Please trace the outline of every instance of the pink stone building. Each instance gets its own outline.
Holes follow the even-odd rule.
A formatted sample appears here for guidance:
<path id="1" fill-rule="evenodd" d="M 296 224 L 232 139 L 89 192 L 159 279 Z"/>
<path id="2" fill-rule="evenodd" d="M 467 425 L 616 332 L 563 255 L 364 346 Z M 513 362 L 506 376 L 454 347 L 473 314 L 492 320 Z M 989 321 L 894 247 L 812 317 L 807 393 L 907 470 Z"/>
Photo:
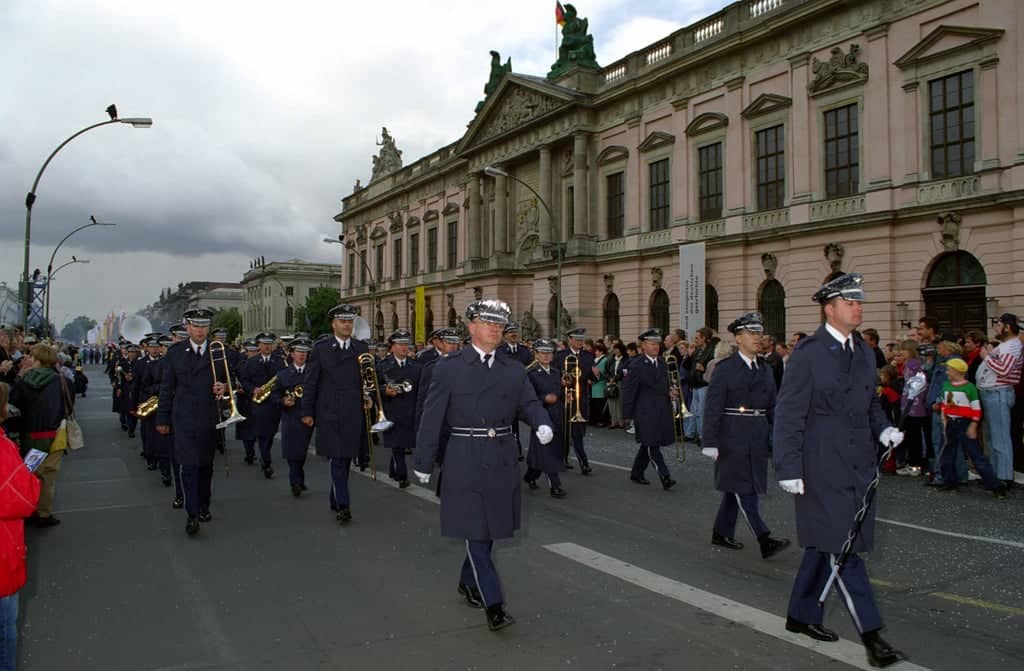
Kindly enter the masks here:
<path id="1" fill-rule="evenodd" d="M 990 316 L 1024 309 L 1024 3 L 1006 0 L 743 0 L 597 71 L 575 69 L 555 80 L 515 73 L 505 76 L 459 140 L 405 167 L 378 176 L 345 198 L 338 220 L 346 237 L 342 291 L 382 333 L 414 324 L 414 288 L 425 287 L 427 328 L 456 323 L 474 293 L 508 300 L 516 317 L 546 335 L 554 331 L 558 288 L 553 240 L 565 242 L 560 294 L 568 319 L 597 335 L 609 333 L 631 339 L 650 324 L 673 329 L 680 324 L 678 245 L 698 240 L 706 243 L 706 322 L 717 329 L 745 310 L 761 309 L 776 336 L 816 329 L 822 316 L 809 297 L 833 273 L 856 271 L 866 276 L 865 326 L 875 326 L 888 341 L 905 330 L 901 323 L 932 313 L 949 329 L 987 328 Z M 509 177 L 486 175 L 488 165 L 508 173 Z"/>

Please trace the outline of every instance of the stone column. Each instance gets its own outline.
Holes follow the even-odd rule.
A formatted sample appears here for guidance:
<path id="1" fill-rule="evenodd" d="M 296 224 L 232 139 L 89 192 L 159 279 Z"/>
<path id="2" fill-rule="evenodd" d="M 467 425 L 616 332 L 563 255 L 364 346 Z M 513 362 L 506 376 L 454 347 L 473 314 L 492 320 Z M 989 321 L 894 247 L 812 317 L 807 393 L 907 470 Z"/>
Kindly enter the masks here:
<path id="1" fill-rule="evenodd" d="M 482 202 L 480 191 L 480 181 L 476 174 L 470 176 L 468 184 L 469 216 L 467 230 L 468 247 L 467 252 L 469 260 L 481 258 L 481 229 L 483 220 L 481 216 Z"/>
<path id="2" fill-rule="evenodd" d="M 507 178 L 503 176 L 496 176 L 494 179 L 494 188 L 495 192 L 494 203 L 494 228 L 493 247 L 495 252 L 507 252 Z"/>
<path id="3" fill-rule="evenodd" d="M 588 137 L 583 134 L 577 134 L 574 138 L 574 149 L 573 162 L 574 166 L 573 181 L 574 190 L 573 207 L 574 220 L 572 224 L 572 237 L 586 236 L 589 232 L 589 219 L 588 214 L 589 194 L 587 174 L 587 149 Z"/>
<path id="4" fill-rule="evenodd" d="M 549 146 L 545 145 L 539 149 L 539 176 L 538 193 L 547 205 L 551 207 L 551 151 Z M 552 242 L 552 222 L 544 205 L 538 202 L 539 230 L 539 238 L 542 244 Z"/>

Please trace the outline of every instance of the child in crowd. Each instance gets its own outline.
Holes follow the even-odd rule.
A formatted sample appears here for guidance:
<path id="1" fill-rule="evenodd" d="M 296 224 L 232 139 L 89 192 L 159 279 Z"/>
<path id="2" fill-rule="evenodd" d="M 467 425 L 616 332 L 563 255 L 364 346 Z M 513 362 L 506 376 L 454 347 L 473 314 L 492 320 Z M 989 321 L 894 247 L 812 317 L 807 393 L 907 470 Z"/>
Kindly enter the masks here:
<path id="1" fill-rule="evenodd" d="M 968 365 L 962 358 L 954 357 L 945 362 L 948 378 L 943 385 L 941 406 L 946 438 L 946 448 L 943 452 L 940 466 L 944 484 L 937 489 L 941 491 L 955 491 L 958 487 L 953 454 L 957 450 L 965 450 L 982 479 L 983 485 L 999 498 L 1006 498 L 1007 485 L 997 479 L 990 463 L 981 450 L 977 438 L 982 412 L 979 394 L 975 385 L 966 380 Z"/>
<path id="2" fill-rule="evenodd" d="M 901 380 L 894 365 L 885 365 L 879 371 L 879 385 L 877 389 L 881 406 L 890 424 L 896 427 L 899 423 L 901 392 Z M 892 474 L 896 473 L 896 466 L 895 451 L 893 451 L 882 466 L 882 472 Z"/>

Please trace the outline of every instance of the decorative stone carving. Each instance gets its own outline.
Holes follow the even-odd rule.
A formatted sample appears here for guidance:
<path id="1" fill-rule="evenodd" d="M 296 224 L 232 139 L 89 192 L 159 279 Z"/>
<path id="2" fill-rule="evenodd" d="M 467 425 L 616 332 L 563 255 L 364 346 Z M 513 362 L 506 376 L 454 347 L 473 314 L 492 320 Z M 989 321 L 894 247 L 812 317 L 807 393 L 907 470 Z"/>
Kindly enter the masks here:
<path id="1" fill-rule="evenodd" d="M 541 326 L 534 316 L 533 311 L 533 304 L 531 304 L 530 309 L 524 311 L 520 319 L 520 329 L 523 339 L 528 340 L 541 336 Z"/>
<path id="2" fill-rule="evenodd" d="M 488 116 L 479 132 L 478 138 L 482 140 L 507 132 L 516 128 L 559 107 L 562 103 L 558 100 L 522 86 L 505 87 L 505 92 L 501 98 L 501 106 Z"/>
<path id="3" fill-rule="evenodd" d="M 552 65 L 547 77 L 551 79 L 555 79 L 574 67 L 600 70 L 594 50 L 592 35 L 588 34 L 589 23 L 588 19 L 579 17 L 576 8 L 571 4 L 565 4 L 562 11 L 562 41 L 559 47 L 558 60 Z"/>
<path id="4" fill-rule="evenodd" d="M 937 221 L 941 228 L 941 240 L 943 248 L 947 252 L 959 250 L 960 234 L 961 223 L 962 219 L 961 215 L 955 212 L 947 212 L 939 215 Z"/>
<path id="5" fill-rule="evenodd" d="M 671 134 L 661 131 L 653 131 L 642 141 L 638 147 L 639 152 L 646 152 L 661 147 L 674 144 L 675 140 L 675 136 Z"/>
<path id="6" fill-rule="evenodd" d="M 356 239 L 358 243 L 362 243 L 366 241 L 367 237 L 368 224 L 361 224 L 356 227 Z"/>
<path id="7" fill-rule="evenodd" d="M 746 119 L 751 119 L 783 109 L 789 108 L 792 104 L 792 99 L 788 97 L 770 93 L 765 93 L 760 95 L 749 105 L 741 112 L 741 116 Z"/>
<path id="8" fill-rule="evenodd" d="M 372 170 L 371 183 L 379 178 L 392 173 L 402 168 L 402 152 L 397 148 L 393 138 L 385 127 L 382 127 L 382 139 L 375 144 L 381 148 L 377 156 L 372 157 Z"/>
<path id="9" fill-rule="evenodd" d="M 401 228 L 403 224 L 403 217 L 402 212 L 396 211 L 389 214 L 388 213 L 388 217 L 391 222 L 392 233 L 396 227 Z"/>
<path id="10" fill-rule="evenodd" d="M 841 271 L 845 250 L 841 243 L 831 242 L 824 247 L 824 255 L 829 264 L 830 268 L 833 273 Z"/>
<path id="11" fill-rule="evenodd" d="M 441 214 L 446 216 L 456 214 L 459 212 L 459 206 L 456 202 L 452 201 L 447 203 L 443 209 Z"/>
<path id="12" fill-rule="evenodd" d="M 473 289 L 474 300 L 481 300 L 483 296 L 483 289 L 479 286 L 475 286 Z"/>
<path id="13" fill-rule="evenodd" d="M 482 109 L 490 95 L 494 93 L 503 78 L 507 74 L 511 73 L 511 58 L 507 59 L 506 63 L 503 66 L 500 61 L 500 52 L 491 49 L 490 53 L 491 59 L 489 80 L 484 87 L 485 96 L 483 100 L 479 101 L 475 109 L 476 114 Z"/>
<path id="14" fill-rule="evenodd" d="M 370 238 L 374 240 L 378 240 L 381 238 L 386 237 L 387 233 L 385 229 L 382 225 L 378 225 L 380 226 L 376 226 L 370 235 Z"/>
<path id="15" fill-rule="evenodd" d="M 605 274 L 603 277 L 605 287 L 608 294 L 613 293 L 614 287 L 614 282 L 615 278 L 614 274 Z"/>
<path id="16" fill-rule="evenodd" d="M 600 152 L 596 158 L 597 165 L 604 165 L 615 162 L 628 159 L 629 151 L 626 147 L 619 145 L 613 145 L 606 148 Z"/>
<path id="17" fill-rule="evenodd" d="M 452 294 L 446 294 L 446 299 L 447 305 L 449 309 L 454 309 L 454 295 Z"/>
<path id="18" fill-rule="evenodd" d="M 843 54 L 840 47 L 832 47 L 829 61 L 819 61 L 816 57 L 811 60 L 811 67 L 814 77 L 808 85 L 808 92 L 813 95 L 837 87 L 867 81 L 869 69 L 867 64 L 859 62 L 860 46 L 854 42 L 850 46 L 848 54 Z"/>
<path id="19" fill-rule="evenodd" d="M 766 279 L 770 280 L 775 278 L 775 273 L 778 266 L 778 261 L 776 256 L 770 253 L 766 253 L 761 256 L 762 266 L 765 273 Z"/>
<path id="20" fill-rule="evenodd" d="M 686 136 L 693 137 L 711 131 L 726 127 L 729 122 L 728 118 L 725 114 L 714 112 L 706 112 L 699 115 L 688 124 L 685 130 Z"/>
<path id="21" fill-rule="evenodd" d="M 524 249 L 529 250 L 534 248 L 539 238 L 539 212 L 537 200 L 533 198 L 528 198 L 519 203 L 516 214 L 517 225 L 516 232 L 516 250 Z"/>
<path id="22" fill-rule="evenodd" d="M 657 290 L 662 288 L 663 275 L 663 271 L 660 267 L 656 267 L 651 269 L 652 284 Z"/>
<path id="23" fill-rule="evenodd" d="M 430 209 L 424 213 L 422 218 L 425 223 L 436 220 L 439 218 L 438 211 L 434 209 Z"/>
<path id="24" fill-rule="evenodd" d="M 353 189 L 353 193 L 355 193 L 363 189 L 364 188 L 361 184 L 361 183 L 360 179 L 357 179 L 354 185 Z"/>
<path id="25" fill-rule="evenodd" d="M 558 291 L 558 277 L 554 275 L 548 276 L 549 292 L 553 295 L 557 295 Z"/>

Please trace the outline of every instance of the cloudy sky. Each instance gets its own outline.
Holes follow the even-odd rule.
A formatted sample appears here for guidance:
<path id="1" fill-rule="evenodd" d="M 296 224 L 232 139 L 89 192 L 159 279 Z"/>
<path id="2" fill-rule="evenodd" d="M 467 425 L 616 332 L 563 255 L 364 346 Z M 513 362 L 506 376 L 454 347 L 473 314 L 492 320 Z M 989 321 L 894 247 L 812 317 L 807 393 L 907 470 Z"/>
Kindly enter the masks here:
<path id="1" fill-rule="evenodd" d="M 338 232 L 332 219 L 357 178 L 367 183 L 379 127 L 387 125 L 408 163 L 462 136 L 489 73 L 489 49 L 511 57 L 514 72 L 545 75 L 555 55 L 554 0 L 496 3 L 462 0 L 370 2 L 209 2 L 154 3 L 122 0 L 3 0 L 0 9 L 0 231 L 0 281 L 16 286 L 23 264 L 24 196 L 46 156 L 69 134 L 106 118 L 105 107 L 115 102 L 122 117 L 149 116 L 155 120 L 151 130 L 116 124 L 95 129 L 68 144 L 45 171 L 33 210 L 31 268 L 44 268 L 58 240 L 94 217 L 118 226 L 83 230 L 61 247 L 54 267 L 76 256 L 91 263 L 66 267 L 54 279 L 51 314 L 58 326 L 82 313 L 98 319 L 111 310 L 132 312 L 157 299 L 161 288 L 192 280 L 239 281 L 253 257 L 339 262 L 338 248 L 319 241 Z M 575 6 L 589 19 L 599 63 L 609 63 L 725 6 L 727 0 L 582 0 Z"/>

